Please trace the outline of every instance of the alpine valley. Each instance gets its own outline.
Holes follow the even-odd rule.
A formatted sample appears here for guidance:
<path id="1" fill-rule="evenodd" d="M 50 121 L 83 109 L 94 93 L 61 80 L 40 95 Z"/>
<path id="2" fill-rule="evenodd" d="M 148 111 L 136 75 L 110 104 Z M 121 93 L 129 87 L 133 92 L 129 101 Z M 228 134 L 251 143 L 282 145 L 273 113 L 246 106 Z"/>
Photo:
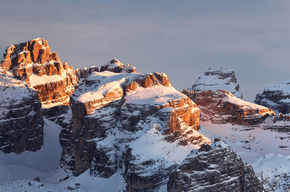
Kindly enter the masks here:
<path id="1" fill-rule="evenodd" d="M 132 65 L 122 63 L 117 59 L 112 59 L 107 63 L 75 70 L 65 62 L 61 62 L 56 52 L 52 52 L 47 40 L 37 38 L 29 41 L 8 46 L 4 52 L 0 67 L 0 191 L 11 191 L 16 192 L 31 191 L 42 192 L 47 191 L 112 192 L 166 192 L 207 192 L 228 191 L 233 192 L 290 191 L 290 110 L 290 79 L 267 87 L 262 93 L 258 93 L 254 103 L 244 101 L 234 70 L 222 68 L 215 70 L 209 69 L 197 79 L 193 76 L 191 87 L 179 92 L 171 84 L 170 79 L 165 73 L 157 72 L 142 74 Z"/>

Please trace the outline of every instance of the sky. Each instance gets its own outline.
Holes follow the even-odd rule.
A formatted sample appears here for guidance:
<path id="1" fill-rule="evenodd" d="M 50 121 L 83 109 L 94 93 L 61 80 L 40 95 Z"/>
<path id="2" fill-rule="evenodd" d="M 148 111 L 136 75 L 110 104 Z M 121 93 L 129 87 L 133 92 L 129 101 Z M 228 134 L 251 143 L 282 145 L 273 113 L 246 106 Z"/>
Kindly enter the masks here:
<path id="1" fill-rule="evenodd" d="M 290 71 L 290 27 L 289 23 L 290 13 L 290 1 L 284 0 L 245 0 L 241 1 L 223 0 L 185 0 L 181 1 L 159 0 L 135 1 L 131 0 L 117 1 L 92 1 L 86 0 L 78 1 L 72 0 L 50 1 L 24 0 L 0 2 L 0 51 L 4 52 L 7 46 L 40 37 L 48 41 L 52 51 L 56 51 L 62 62 L 67 62 L 76 69 L 94 65 L 99 66 L 114 58 L 120 59 L 121 63 L 134 65 L 141 74 L 155 71 L 164 72 L 169 75 L 172 85 L 179 91 L 191 87 L 200 75 L 209 68 L 216 69 L 223 67 L 233 69 L 245 99 L 252 102 L 256 94 L 262 92 L 264 87 L 290 78 L 289 69 Z"/>

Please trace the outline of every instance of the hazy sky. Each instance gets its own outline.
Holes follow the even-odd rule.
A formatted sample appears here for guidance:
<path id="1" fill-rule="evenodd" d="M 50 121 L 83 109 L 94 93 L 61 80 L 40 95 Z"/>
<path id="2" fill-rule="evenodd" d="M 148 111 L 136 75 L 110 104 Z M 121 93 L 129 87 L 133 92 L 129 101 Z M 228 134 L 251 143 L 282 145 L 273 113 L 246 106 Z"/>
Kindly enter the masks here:
<path id="1" fill-rule="evenodd" d="M 201 74 L 209 68 L 216 69 L 223 67 L 234 69 L 242 92 L 246 100 L 253 101 L 257 93 L 262 92 L 265 86 L 276 83 L 290 78 L 289 69 L 290 51 L 290 1 L 276 0 L 242 0 L 238 1 L 228 0 L 190 0 L 174 1 L 166 0 L 130 1 L 126 0 L 122 1 L 76 1 L 72 0 L 52 1 L 2 1 L 0 5 L 0 52 L 4 52 L 5 48 L 11 44 L 23 42 L 38 37 L 44 38 L 48 41 L 52 51 L 57 51 L 62 62 L 66 61 L 75 68 L 88 67 L 94 65 L 100 66 L 113 58 L 117 58 L 124 64 L 129 63 L 136 66 L 138 72 L 145 73 L 155 71 L 168 73 L 174 87 L 179 90 L 190 87 Z"/>

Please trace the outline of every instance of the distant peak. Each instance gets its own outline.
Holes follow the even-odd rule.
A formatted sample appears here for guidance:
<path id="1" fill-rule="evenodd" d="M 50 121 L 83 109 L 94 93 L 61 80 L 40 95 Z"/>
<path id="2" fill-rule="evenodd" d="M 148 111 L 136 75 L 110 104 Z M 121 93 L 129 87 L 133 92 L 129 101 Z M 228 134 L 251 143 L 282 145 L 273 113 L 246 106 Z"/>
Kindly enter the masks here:
<path id="1" fill-rule="evenodd" d="M 239 85 L 235 76 L 235 73 L 233 69 L 230 69 L 221 67 L 220 69 L 216 70 L 214 70 L 210 68 L 201 75 L 192 86 L 192 90 L 198 92 L 202 92 L 200 91 L 211 89 L 209 90 L 215 91 L 219 89 L 222 90 L 226 90 L 232 93 L 237 97 L 239 98 L 243 98 L 241 93 L 239 91 Z"/>
<path id="2" fill-rule="evenodd" d="M 118 59 L 115 58 L 113 59 L 109 62 L 111 64 L 115 63 L 122 64 Z"/>
<path id="3" fill-rule="evenodd" d="M 115 58 L 109 61 L 109 62 L 102 65 L 100 69 L 101 73 L 103 71 L 109 71 L 117 73 L 136 73 L 137 71 L 137 70 L 134 66 L 129 64 L 125 65 L 118 60 L 118 59 Z"/>

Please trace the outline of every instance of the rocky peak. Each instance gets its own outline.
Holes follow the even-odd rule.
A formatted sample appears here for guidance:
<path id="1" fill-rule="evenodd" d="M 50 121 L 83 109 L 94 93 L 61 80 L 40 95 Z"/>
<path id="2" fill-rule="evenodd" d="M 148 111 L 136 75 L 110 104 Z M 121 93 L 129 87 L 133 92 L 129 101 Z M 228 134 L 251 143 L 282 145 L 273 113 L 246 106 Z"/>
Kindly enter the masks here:
<path id="1" fill-rule="evenodd" d="M 28 85 L 38 92 L 39 98 L 42 103 L 42 107 L 46 108 L 59 105 L 69 105 L 69 96 L 74 92 L 74 87 L 77 83 L 77 78 L 74 73 L 73 67 L 68 65 L 66 62 L 62 63 L 56 52 L 51 52 L 51 49 L 46 40 L 40 38 L 36 38 L 29 41 L 18 44 L 11 45 L 5 50 L 4 57 L 0 65 L 4 70 L 12 72 L 14 77 L 20 80 L 23 80 L 28 83 Z"/>
<path id="2" fill-rule="evenodd" d="M 101 66 L 100 71 L 100 72 L 105 71 L 109 71 L 117 73 L 136 73 L 137 71 L 135 67 L 129 64 L 125 65 L 119 61 L 120 60 L 113 58 L 115 59 L 113 59 L 107 63 Z"/>
<path id="3" fill-rule="evenodd" d="M 266 118 L 270 116 L 274 116 L 276 114 L 272 110 L 263 106 L 247 102 L 241 99 L 236 97 L 231 93 L 225 90 L 217 90 L 216 92 L 209 90 L 205 90 L 198 93 L 191 95 L 198 108 L 201 110 L 201 121 L 210 121 L 213 123 L 218 124 L 231 123 L 241 125 L 254 125 L 262 123 Z"/>
<path id="4" fill-rule="evenodd" d="M 2 61 L 0 66 L 6 70 L 12 70 L 15 77 L 19 79 L 25 79 L 30 77 L 33 72 L 40 76 L 44 75 L 48 75 L 57 74 L 61 73 L 62 65 L 59 66 L 60 60 L 56 52 L 50 53 L 50 47 L 45 39 L 37 38 L 24 43 L 10 45 L 6 50 L 4 54 L 4 60 Z M 48 63 L 45 67 L 41 65 Z"/>
<path id="5" fill-rule="evenodd" d="M 192 91 L 197 93 L 207 89 L 214 91 L 214 92 L 219 89 L 222 90 L 226 90 L 232 93 L 237 97 L 239 98 L 243 98 L 241 93 L 239 91 L 239 84 L 237 83 L 237 79 L 236 79 L 234 70 L 231 69 L 221 68 L 217 70 L 213 70 L 209 68 L 208 70 L 204 72 L 204 74 L 200 76 L 192 86 L 192 88 L 187 90 L 188 92 Z"/>

